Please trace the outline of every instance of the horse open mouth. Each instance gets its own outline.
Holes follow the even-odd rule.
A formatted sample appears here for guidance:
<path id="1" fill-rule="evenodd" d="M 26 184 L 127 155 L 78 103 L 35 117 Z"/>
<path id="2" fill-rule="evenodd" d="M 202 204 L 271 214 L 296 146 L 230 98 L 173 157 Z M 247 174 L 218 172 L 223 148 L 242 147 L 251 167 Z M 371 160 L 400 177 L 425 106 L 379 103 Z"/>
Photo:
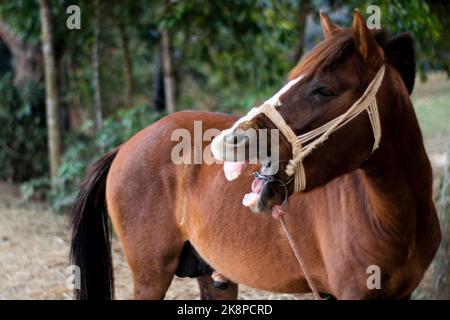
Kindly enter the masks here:
<path id="1" fill-rule="evenodd" d="M 267 205 L 268 200 L 262 195 L 266 194 L 269 187 L 270 182 L 269 182 L 256 176 L 252 183 L 250 192 L 245 195 L 242 201 L 243 205 L 249 208 L 256 213 L 270 213 L 274 218 L 279 218 L 283 212 L 281 204 L 277 204 Z M 237 162 L 229 162 L 225 161 L 223 167 L 225 176 L 227 180 L 232 181 L 236 179 L 241 175 L 246 164 Z M 262 166 L 261 172 L 265 173 L 264 172 L 266 168 Z"/>

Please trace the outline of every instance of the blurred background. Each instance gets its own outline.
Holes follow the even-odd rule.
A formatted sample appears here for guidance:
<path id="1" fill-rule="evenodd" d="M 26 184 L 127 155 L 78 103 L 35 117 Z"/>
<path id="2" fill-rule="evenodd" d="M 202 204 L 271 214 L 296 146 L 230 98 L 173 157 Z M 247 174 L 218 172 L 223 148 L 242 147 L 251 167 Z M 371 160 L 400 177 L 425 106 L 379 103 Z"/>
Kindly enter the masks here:
<path id="1" fill-rule="evenodd" d="M 66 226 L 66 214 L 88 165 L 103 153 L 117 146 L 138 131 L 171 112 L 188 109 L 241 113 L 270 96 L 282 86 L 290 69 L 294 67 L 302 55 L 322 40 L 318 11 L 323 8 L 339 25 L 350 27 L 353 9 L 357 7 L 368 17 L 366 10 L 369 5 L 379 5 L 382 25 L 393 35 L 408 30 L 415 38 L 418 70 L 416 84 L 412 98 L 423 132 L 428 153 L 434 169 L 434 191 L 444 230 L 444 240 L 433 270 L 429 271 L 413 298 L 450 298 L 449 228 L 450 224 L 450 168 L 447 153 L 450 135 L 450 8 L 449 1 L 397 0 L 386 1 L 288 0 L 169 1 L 133 0 L 111 1 L 89 0 L 2 0 L 0 4 L 0 257 L 0 299 L 71 298 L 65 284 L 69 235 Z M 114 246 L 118 298 L 132 298 L 132 285 L 128 269 L 116 242 Z M 167 298 L 198 298 L 196 283 L 189 279 L 177 279 Z M 308 296 L 276 295 L 244 287 L 239 298 L 308 298 Z M 80 18 L 78 26 L 73 15 L 78 13 Z"/>

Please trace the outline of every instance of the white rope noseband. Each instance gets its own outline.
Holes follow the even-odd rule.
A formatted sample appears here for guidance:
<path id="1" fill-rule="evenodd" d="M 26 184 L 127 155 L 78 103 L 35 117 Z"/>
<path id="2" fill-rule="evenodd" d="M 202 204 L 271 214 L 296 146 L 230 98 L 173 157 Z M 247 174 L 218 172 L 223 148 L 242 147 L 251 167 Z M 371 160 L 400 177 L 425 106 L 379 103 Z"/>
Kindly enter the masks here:
<path id="1" fill-rule="evenodd" d="M 273 103 L 272 98 L 259 107 L 251 109 L 247 115 L 237 121 L 233 127 L 234 128 L 241 123 L 251 120 L 255 116 L 261 113 L 265 114 L 283 134 L 292 146 L 293 158 L 290 160 L 285 172 L 289 177 L 295 174 L 294 181 L 294 191 L 297 192 L 303 191 L 306 187 L 306 182 L 305 171 L 303 165 L 303 160 L 318 146 L 328 139 L 332 133 L 352 120 L 365 110 L 367 111 L 373 132 L 374 138 L 374 142 L 372 152 L 378 148 L 381 137 L 381 128 L 377 103 L 376 99 L 376 95 L 383 79 L 386 66 L 382 65 L 377 73 L 362 95 L 346 112 L 321 126 L 315 129 L 298 136 L 294 132 L 287 124 L 276 108 L 278 102 Z M 275 96 L 278 97 L 287 90 L 282 90 Z"/>

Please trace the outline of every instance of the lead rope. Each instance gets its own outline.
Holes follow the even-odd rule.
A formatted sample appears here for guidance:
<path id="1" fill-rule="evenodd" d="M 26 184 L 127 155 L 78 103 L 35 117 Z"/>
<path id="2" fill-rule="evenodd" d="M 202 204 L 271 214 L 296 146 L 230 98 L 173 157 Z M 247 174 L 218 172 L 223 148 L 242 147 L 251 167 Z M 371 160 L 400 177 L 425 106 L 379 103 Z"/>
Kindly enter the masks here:
<path id="1" fill-rule="evenodd" d="M 323 300 L 320 296 L 317 289 L 312 280 L 309 276 L 304 260 L 301 255 L 299 250 L 288 228 L 283 214 L 276 218 L 279 219 L 281 225 L 290 245 L 293 252 L 296 258 L 308 284 L 314 296 L 314 300 Z M 287 185 L 292 181 L 293 177 L 291 177 L 288 181 L 284 182 L 280 180 L 276 179 L 272 176 L 263 175 L 256 171 L 253 174 L 256 179 L 261 179 L 268 183 L 277 183 L 284 188 L 285 192 L 285 198 L 283 202 L 283 206 L 288 203 L 288 192 Z"/>
<path id="2" fill-rule="evenodd" d="M 296 245 L 294 240 L 288 229 L 283 215 L 281 215 L 279 219 L 284 232 L 285 232 L 287 238 L 301 269 L 303 272 L 306 280 L 314 296 L 315 301 L 316 300 L 323 300 L 320 296 L 318 291 L 312 280 L 309 276 L 306 265 L 302 256 L 297 246 Z"/>

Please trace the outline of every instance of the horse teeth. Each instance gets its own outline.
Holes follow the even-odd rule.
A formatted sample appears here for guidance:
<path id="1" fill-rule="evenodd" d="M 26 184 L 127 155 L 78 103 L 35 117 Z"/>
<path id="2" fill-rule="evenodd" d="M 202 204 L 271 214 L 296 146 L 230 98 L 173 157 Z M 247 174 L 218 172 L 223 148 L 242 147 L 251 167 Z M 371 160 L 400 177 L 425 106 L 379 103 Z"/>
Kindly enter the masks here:
<path id="1" fill-rule="evenodd" d="M 225 172 L 226 179 L 229 181 L 235 180 L 239 175 L 239 173 L 237 172 Z"/>

